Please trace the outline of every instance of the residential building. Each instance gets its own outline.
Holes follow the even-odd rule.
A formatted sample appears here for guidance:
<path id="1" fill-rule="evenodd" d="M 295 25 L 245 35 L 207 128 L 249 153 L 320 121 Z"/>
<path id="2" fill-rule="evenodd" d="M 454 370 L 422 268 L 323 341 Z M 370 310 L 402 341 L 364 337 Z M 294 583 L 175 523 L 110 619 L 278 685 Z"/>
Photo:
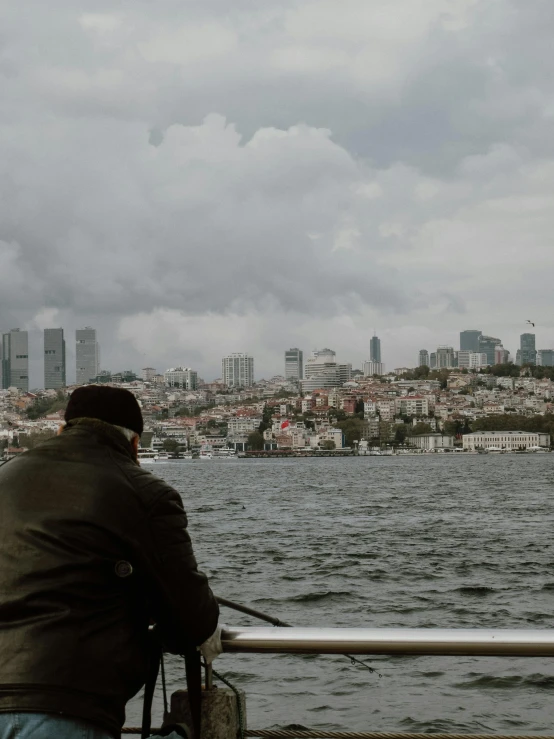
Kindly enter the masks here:
<path id="1" fill-rule="evenodd" d="M 480 431 L 463 435 L 463 448 L 472 451 L 480 449 L 516 450 L 534 448 L 545 448 L 550 447 L 550 435 L 547 433 L 539 433 L 523 431 Z"/>
<path id="2" fill-rule="evenodd" d="M 223 383 L 229 387 L 251 387 L 254 383 L 254 361 L 253 357 L 245 353 L 234 353 L 227 356 L 222 359 L 222 377 Z"/>
<path id="3" fill-rule="evenodd" d="M 285 352 L 285 379 L 290 382 L 298 382 L 303 379 L 303 352 L 297 348 L 291 348 Z"/>
<path id="4" fill-rule="evenodd" d="M 7 389 L 10 387 L 14 387 L 24 392 L 29 392 L 29 367 L 28 344 L 28 332 L 15 328 L 2 335 L 2 388 Z"/>
<path id="5" fill-rule="evenodd" d="M 455 355 L 453 347 L 443 346 L 438 346 L 436 354 L 436 369 L 448 368 L 452 368 L 456 366 Z"/>
<path id="6" fill-rule="evenodd" d="M 495 364 L 505 364 L 509 362 L 510 353 L 502 345 L 498 345 L 495 349 Z"/>
<path id="7" fill-rule="evenodd" d="M 460 333 L 460 351 L 480 352 L 479 344 L 480 338 L 482 336 L 482 332 L 477 330 L 466 330 L 461 332 Z"/>
<path id="8" fill-rule="evenodd" d="M 429 353 L 427 350 L 423 349 L 419 351 L 418 364 L 418 366 L 425 366 L 429 367 L 430 365 Z"/>
<path id="9" fill-rule="evenodd" d="M 146 382 L 150 382 L 153 381 L 156 375 L 156 368 L 146 367 L 141 370 L 141 374 L 142 380 Z"/>
<path id="10" fill-rule="evenodd" d="M 543 349 L 537 351 L 537 366 L 546 366 L 550 367 L 554 366 L 554 350 L 550 349 Z"/>
<path id="11" fill-rule="evenodd" d="M 479 338 L 479 342 L 478 353 L 486 353 L 487 357 L 487 365 L 494 365 L 495 355 L 495 351 L 497 346 L 502 344 L 501 339 L 489 336 L 481 335 Z"/>
<path id="12" fill-rule="evenodd" d="M 99 346 L 97 340 L 96 330 L 90 327 L 76 330 L 76 384 L 86 384 L 90 382 L 99 375 L 100 368 L 99 353 Z"/>
<path id="13" fill-rule="evenodd" d="M 415 396 L 405 396 L 397 398 L 395 402 L 396 406 L 396 415 L 400 414 L 408 416 L 428 416 L 429 410 L 429 405 L 428 398 L 425 396 L 413 395 Z"/>
<path id="14" fill-rule="evenodd" d="M 362 371 L 364 376 L 369 377 L 375 375 L 383 375 L 385 372 L 384 363 L 378 362 L 372 360 L 368 360 L 363 362 L 362 367 Z"/>
<path id="15" fill-rule="evenodd" d="M 464 350 L 460 350 L 458 353 L 458 368 L 475 369 L 487 366 L 487 353 L 481 353 Z"/>
<path id="16" fill-rule="evenodd" d="M 60 389 L 66 387 L 66 348 L 63 328 L 46 328 L 44 331 L 44 385 L 45 389 Z"/>
<path id="17" fill-rule="evenodd" d="M 169 387 L 177 387 L 188 390 L 196 390 L 198 386 L 198 373 L 190 368 L 185 368 L 180 366 L 178 367 L 168 369 L 164 374 L 164 384 Z"/>
<path id="18" fill-rule="evenodd" d="M 381 363 L 381 343 L 379 338 L 375 334 L 370 341 L 370 360 L 377 363 Z"/>
<path id="19" fill-rule="evenodd" d="M 240 416 L 232 417 L 227 420 L 227 433 L 228 437 L 235 437 L 241 435 L 247 435 L 258 430 L 262 421 L 262 417 Z"/>
<path id="20" fill-rule="evenodd" d="M 525 333 L 520 336 L 520 348 L 517 352 L 516 357 L 516 364 L 522 366 L 526 364 L 531 365 L 536 365 L 537 359 L 537 353 L 535 347 L 535 334 Z"/>

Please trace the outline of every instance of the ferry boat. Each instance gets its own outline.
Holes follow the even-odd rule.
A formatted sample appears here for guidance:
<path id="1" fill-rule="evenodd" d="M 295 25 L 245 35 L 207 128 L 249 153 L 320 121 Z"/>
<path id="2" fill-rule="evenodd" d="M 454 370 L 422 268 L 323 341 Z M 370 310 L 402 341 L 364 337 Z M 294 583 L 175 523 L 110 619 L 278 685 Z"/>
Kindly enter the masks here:
<path id="1" fill-rule="evenodd" d="M 138 449 L 137 456 L 139 462 L 145 464 L 165 462 L 169 461 L 169 454 L 162 452 L 158 452 L 154 450 L 150 449 Z"/>
<path id="2" fill-rule="evenodd" d="M 202 447 L 201 448 L 199 454 L 199 459 L 202 460 L 208 460 L 213 458 L 213 450 L 211 446 L 207 445 Z"/>

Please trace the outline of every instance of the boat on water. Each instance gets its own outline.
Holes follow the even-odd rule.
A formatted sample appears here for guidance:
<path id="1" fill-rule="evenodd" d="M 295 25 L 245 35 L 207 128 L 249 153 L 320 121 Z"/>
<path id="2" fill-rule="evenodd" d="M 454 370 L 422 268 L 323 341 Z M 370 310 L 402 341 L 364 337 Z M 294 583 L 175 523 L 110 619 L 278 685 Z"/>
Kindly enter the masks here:
<path id="1" fill-rule="evenodd" d="M 209 460 L 213 458 L 213 449 L 210 445 L 206 445 L 201 447 L 199 454 L 199 459 L 202 460 Z"/>
<path id="2" fill-rule="evenodd" d="M 139 449 L 137 453 L 138 460 L 141 464 L 160 463 L 168 462 L 170 458 L 168 453 L 162 452 L 158 452 L 154 450 L 148 449 Z"/>

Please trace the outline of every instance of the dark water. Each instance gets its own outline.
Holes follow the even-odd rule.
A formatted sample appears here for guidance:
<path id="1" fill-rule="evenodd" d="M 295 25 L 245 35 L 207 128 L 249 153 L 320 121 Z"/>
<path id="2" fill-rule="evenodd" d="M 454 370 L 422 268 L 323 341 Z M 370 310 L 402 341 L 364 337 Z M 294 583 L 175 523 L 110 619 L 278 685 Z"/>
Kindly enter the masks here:
<path id="1" fill-rule="evenodd" d="M 197 557 L 218 595 L 250 605 L 299 626 L 554 628 L 554 594 L 553 501 L 554 459 L 551 455 L 447 456 L 416 457 L 181 462 L 158 466 L 155 471 L 182 492 Z M 370 661 L 382 678 L 335 656 L 222 655 L 214 667 L 246 691 L 249 727 L 262 728 L 292 724 L 332 729 L 551 733 L 554 698 L 554 660 L 543 658 L 378 657 Z M 168 669 L 171 688 L 185 687 L 181 661 L 171 657 Z M 221 621 L 228 624 L 261 624 L 224 608 Z M 129 706 L 128 724 L 139 723 L 140 707 L 138 698 Z M 161 698 L 157 695 L 155 715 L 161 717 Z"/>

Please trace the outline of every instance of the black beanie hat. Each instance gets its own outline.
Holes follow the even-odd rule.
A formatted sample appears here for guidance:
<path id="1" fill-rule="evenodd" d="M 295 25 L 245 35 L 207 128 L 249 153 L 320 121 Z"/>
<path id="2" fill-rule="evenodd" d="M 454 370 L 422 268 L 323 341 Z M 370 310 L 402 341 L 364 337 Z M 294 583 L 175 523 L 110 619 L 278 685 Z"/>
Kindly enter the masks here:
<path id="1" fill-rule="evenodd" d="M 98 419 L 108 423 L 126 428 L 140 435 L 143 431 L 143 421 L 140 407 L 134 395 L 126 389 L 97 385 L 80 386 L 72 392 L 65 413 L 65 421 L 83 417 Z"/>

